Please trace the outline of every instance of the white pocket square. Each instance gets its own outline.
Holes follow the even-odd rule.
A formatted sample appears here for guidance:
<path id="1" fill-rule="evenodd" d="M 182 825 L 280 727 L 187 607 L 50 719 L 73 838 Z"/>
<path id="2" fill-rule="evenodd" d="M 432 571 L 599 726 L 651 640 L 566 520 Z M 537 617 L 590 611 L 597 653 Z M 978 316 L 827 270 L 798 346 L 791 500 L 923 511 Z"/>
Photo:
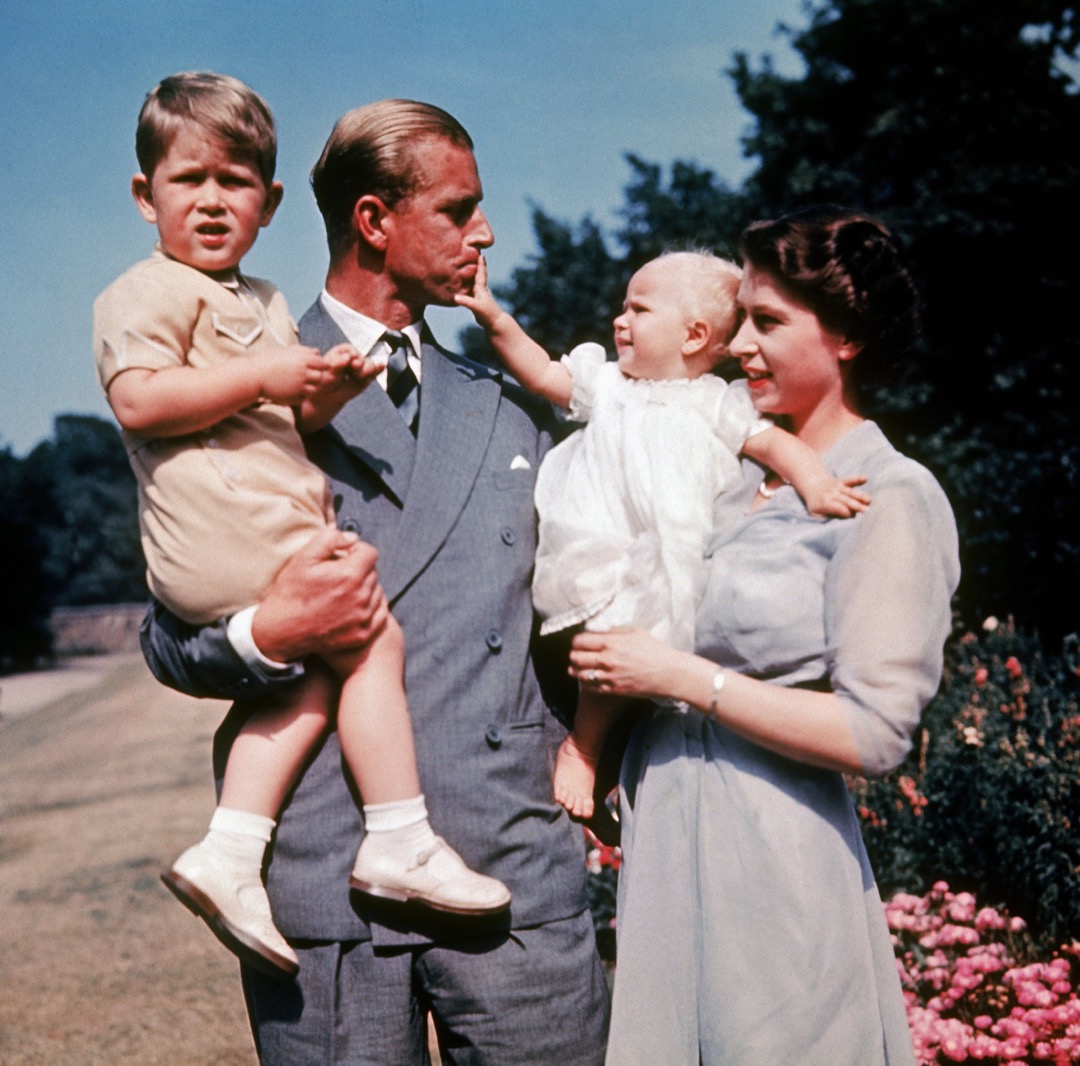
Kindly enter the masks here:
<path id="1" fill-rule="evenodd" d="M 520 455 L 515 456 L 510 465 L 510 470 L 527 470 L 531 468 L 531 464 L 529 462 L 524 456 L 519 454 Z"/>

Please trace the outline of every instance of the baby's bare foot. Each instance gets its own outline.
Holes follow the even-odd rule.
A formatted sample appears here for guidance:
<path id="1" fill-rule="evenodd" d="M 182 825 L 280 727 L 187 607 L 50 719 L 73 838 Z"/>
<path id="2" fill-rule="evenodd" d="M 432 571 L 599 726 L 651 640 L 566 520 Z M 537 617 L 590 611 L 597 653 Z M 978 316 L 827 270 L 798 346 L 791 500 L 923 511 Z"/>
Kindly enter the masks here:
<path id="1" fill-rule="evenodd" d="M 576 819 L 589 819 L 594 813 L 593 793 L 596 777 L 596 759 L 577 747 L 569 735 L 561 745 L 557 753 L 553 781 L 554 799 Z"/>

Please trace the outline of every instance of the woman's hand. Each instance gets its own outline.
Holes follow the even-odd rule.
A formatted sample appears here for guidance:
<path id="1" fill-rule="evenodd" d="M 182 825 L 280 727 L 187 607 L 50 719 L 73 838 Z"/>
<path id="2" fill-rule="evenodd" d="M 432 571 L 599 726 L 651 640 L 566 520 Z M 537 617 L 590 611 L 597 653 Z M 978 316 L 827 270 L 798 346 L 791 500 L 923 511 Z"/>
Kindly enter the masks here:
<path id="1" fill-rule="evenodd" d="M 680 698 L 689 672 L 696 673 L 696 665 L 705 661 L 689 653 L 677 650 L 643 630 L 627 629 L 602 633 L 584 632 L 574 637 L 570 654 L 570 674 L 591 691 L 634 698 Z"/>

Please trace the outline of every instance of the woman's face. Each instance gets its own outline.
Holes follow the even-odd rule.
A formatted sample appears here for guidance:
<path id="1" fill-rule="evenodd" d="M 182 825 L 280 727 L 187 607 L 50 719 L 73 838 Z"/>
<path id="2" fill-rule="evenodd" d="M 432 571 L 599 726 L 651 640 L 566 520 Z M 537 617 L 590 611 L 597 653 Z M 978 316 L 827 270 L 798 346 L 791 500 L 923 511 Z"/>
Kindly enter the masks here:
<path id="1" fill-rule="evenodd" d="M 857 354 L 858 346 L 824 328 L 815 313 L 797 301 L 769 274 L 747 265 L 737 294 L 743 320 L 730 346 L 732 354 L 740 359 L 755 406 L 762 414 L 790 416 L 796 432 L 816 415 L 828 412 L 832 404 L 842 404 L 844 399 L 842 364 Z"/>

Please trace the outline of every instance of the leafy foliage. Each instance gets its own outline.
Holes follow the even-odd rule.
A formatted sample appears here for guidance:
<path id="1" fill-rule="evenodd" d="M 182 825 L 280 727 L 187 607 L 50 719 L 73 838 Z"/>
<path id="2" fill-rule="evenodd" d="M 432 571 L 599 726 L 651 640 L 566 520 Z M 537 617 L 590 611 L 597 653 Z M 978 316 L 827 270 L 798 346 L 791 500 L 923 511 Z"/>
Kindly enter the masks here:
<path id="1" fill-rule="evenodd" d="M 75 605 L 133 601 L 146 598 L 145 568 L 138 537 L 136 488 L 118 432 L 112 423 L 92 416 L 63 415 L 56 419 L 53 438 L 38 445 L 23 462 L 35 523 L 45 542 L 44 568 L 54 604 Z"/>
<path id="2" fill-rule="evenodd" d="M 33 521 L 21 463 L 7 448 L 0 452 L 0 556 L 4 559 L 5 577 L 0 605 L 0 673 L 30 664 L 40 657 L 48 655 L 51 649 L 51 639 L 47 624 L 48 606 L 47 584 L 41 562 L 43 551 L 42 538 Z"/>
<path id="3" fill-rule="evenodd" d="M 924 714 L 922 732 L 914 751 L 897 771 L 879 780 L 855 780 L 853 787 L 868 852 L 882 891 L 925 891 L 940 877 L 988 901 L 998 901 L 1028 921 L 1033 937 L 1045 949 L 1080 938 L 1080 665 L 1075 658 L 1075 638 L 1062 656 L 1048 657 L 1036 637 L 1019 632 L 1009 623 L 979 634 L 967 634 L 949 648 L 943 689 Z"/>
<path id="4" fill-rule="evenodd" d="M 145 566 L 139 542 L 136 485 L 118 432 L 111 422 L 89 416 L 64 415 L 56 419 L 53 437 L 39 444 L 25 459 L 17 459 L 8 449 L 0 453 L 0 549 L 6 565 L 5 602 L 0 609 L 0 666 L 11 668 L 29 665 L 50 651 L 47 614 L 55 606 L 139 601 L 146 597 Z"/>

